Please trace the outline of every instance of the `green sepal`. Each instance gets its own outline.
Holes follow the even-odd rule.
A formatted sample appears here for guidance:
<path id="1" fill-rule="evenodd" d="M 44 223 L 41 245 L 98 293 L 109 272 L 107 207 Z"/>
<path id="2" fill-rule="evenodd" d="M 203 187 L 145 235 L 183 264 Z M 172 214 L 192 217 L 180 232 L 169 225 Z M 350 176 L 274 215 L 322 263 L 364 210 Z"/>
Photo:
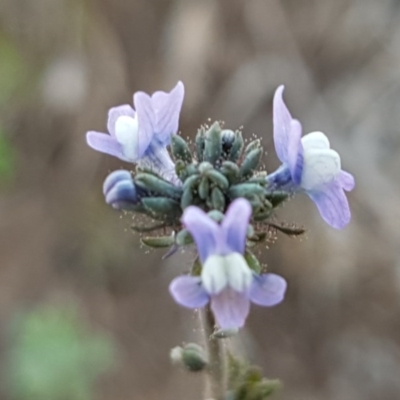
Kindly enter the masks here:
<path id="1" fill-rule="evenodd" d="M 184 139 L 181 136 L 177 135 L 171 135 L 171 151 L 173 156 L 175 160 L 181 160 L 185 163 L 188 164 L 192 162 L 192 155 L 188 145 Z"/>
<path id="2" fill-rule="evenodd" d="M 260 139 L 256 139 L 256 140 L 251 141 L 246 147 L 244 151 L 244 155 L 246 158 L 247 154 L 248 154 L 255 149 L 262 149 L 261 143 Z"/>
<path id="3" fill-rule="evenodd" d="M 204 157 L 205 139 L 205 131 L 203 127 L 201 127 L 198 131 L 195 138 L 195 147 L 197 159 L 199 163 L 203 161 Z"/>
<path id="4" fill-rule="evenodd" d="M 276 207 L 286 200 L 288 199 L 289 195 L 287 192 L 279 191 L 274 191 L 269 193 L 267 191 L 266 197 L 271 203 L 273 207 Z"/>
<path id="5" fill-rule="evenodd" d="M 214 209 L 221 211 L 224 211 L 225 207 L 225 197 L 221 190 L 217 187 L 214 187 L 211 192 L 211 201 Z"/>
<path id="6" fill-rule="evenodd" d="M 182 230 L 178 232 L 175 238 L 175 241 L 177 245 L 182 246 L 189 245 L 193 243 L 193 238 L 189 231 L 185 229 L 182 229 Z"/>
<path id="7" fill-rule="evenodd" d="M 159 177 L 146 173 L 140 173 L 135 176 L 134 181 L 137 185 L 151 192 L 159 194 L 168 197 L 179 199 L 182 193 L 182 189 Z M 142 201 L 143 204 L 143 198 Z"/>
<path id="8" fill-rule="evenodd" d="M 258 167 L 262 157 L 262 152 L 264 151 L 260 148 L 256 148 L 252 150 L 246 155 L 246 156 L 243 161 L 240 168 L 240 174 L 243 179 L 245 179 L 252 176 L 255 171 Z"/>
<path id="9" fill-rule="evenodd" d="M 251 183 L 242 183 L 240 184 L 234 185 L 229 188 L 229 196 L 232 198 L 236 198 L 240 197 L 251 198 L 255 195 L 258 196 L 264 196 L 265 194 L 265 189 L 261 186 L 259 184 Z"/>
<path id="10" fill-rule="evenodd" d="M 236 131 L 236 137 L 233 143 L 229 153 L 228 160 L 234 162 L 235 162 L 240 158 L 243 148 L 244 142 L 243 137 L 241 131 Z"/>
<path id="11" fill-rule="evenodd" d="M 163 220 L 170 221 L 177 219 L 182 215 L 182 211 L 178 202 L 169 198 L 163 197 L 151 197 L 147 198 L 143 198 L 142 203 L 146 210 L 152 218 L 157 219 Z"/>
<path id="12" fill-rule="evenodd" d="M 204 160 L 209 162 L 215 166 L 216 161 L 220 158 L 222 151 L 222 147 L 221 130 L 220 126 L 218 122 L 214 122 L 214 124 L 209 128 L 205 134 Z"/>
<path id="13" fill-rule="evenodd" d="M 194 199 L 192 188 L 188 187 L 189 188 L 184 189 L 181 199 L 180 206 L 181 204 L 181 209 L 183 210 L 187 207 L 193 204 L 193 197 Z"/>
<path id="14" fill-rule="evenodd" d="M 193 176 L 191 175 L 197 174 L 198 171 L 197 170 L 196 166 L 192 164 L 188 164 L 190 165 L 187 165 L 186 170 L 188 176 Z"/>
<path id="15" fill-rule="evenodd" d="M 260 274 L 262 269 L 261 265 L 258 259 L 257 258 L 250 250 L 246 249 L 244 256 L 245 259 L 250 269 L 254 271 L 255 273 Z"/>
<path id="16" fill-rule="evenodd" d="M 191 175 L 185 180 L 182 187 L 184 192 L 187 190 L 193 190 L 197 185 L 200 179 L 200 176 L 198 175 Z"/>
<path id="17" fill-rule="evenodd" d="M 156 248 L 163 248 L 172 246 L 175 242 L 175 239 L 173 235 L 168 235 L 170 236 L 150 237 L 145 237 L 141 238 L 141 242 L 145 245 L 149 247 Z"/>
<path id="18" fill-rule="evenodd" d="M 233 162 L 229 161 L 224 161 L 220 169 L 221 173 L 225 175 L 228 180 L 230 184 L 232 184 L 236 183 L 239 179 L 239 168 L 237 164 Z"/>
<path id="19" fill-rule="evenodd" d="M 196 257 L 196 258 L 191 269 L 191 276 L 200 276 L 202 271 L 202 266 L 199 257 Z"/>
<path id="20" fill-rule="evenodd" d="M 216 185 L 221 189 L 224 190 L 228 189 L 229 185 L 229 182 L 227 178 L 221 173 L 214 169 L 206 171 L 206 176 Z"/>
<path id="21" fill-rule="evenodd" d="M 200 181 L 198 188 L 198 194 L 201 199 L 204 200 L 209 196 L 210 186 L 209 179 L 205 176 L 203 176 Z"/>

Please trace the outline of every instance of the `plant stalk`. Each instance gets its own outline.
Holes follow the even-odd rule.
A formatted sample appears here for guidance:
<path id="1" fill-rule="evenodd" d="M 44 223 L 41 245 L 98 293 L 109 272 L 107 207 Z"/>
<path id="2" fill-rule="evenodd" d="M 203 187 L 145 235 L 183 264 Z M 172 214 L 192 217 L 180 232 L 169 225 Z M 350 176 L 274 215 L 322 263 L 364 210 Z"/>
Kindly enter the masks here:
<path id="1" fill-rule="evenodd" d="M 209 305 L 200 311 L 201 313 L 201 319 L 205 340 L 205 346 L 207 350 L 208 359 L 208 363 L 206 383 L 206 400 L 225 400 L 227 391 L 227 377 L 226 372 L 227 366 L 226 355 L 223 340 L 215 338 L 213 335 L 215 326 L 215 319 Z"/>

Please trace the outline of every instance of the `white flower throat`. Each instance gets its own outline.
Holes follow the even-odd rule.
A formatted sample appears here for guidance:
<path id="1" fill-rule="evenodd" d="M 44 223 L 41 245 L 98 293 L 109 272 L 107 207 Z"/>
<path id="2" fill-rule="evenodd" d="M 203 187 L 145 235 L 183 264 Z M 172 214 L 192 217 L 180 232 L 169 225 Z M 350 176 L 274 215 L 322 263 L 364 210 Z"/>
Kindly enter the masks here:
<path id="1" fill-rule="evenodd" d="M 341 169 L 341 160 L 339 154 L 330 148 L 330 144 L 328 138 L 321 132 L 313 132 L 304 136 L 301 140 L 303 147 L 303 168 L 301 182 L 301 187 L 304 189 L 309 191 L 316 190 L 336 179 Z"/>
<path id="2" fill-rule="evenodd" d="M 121 145 L 123 154 L 128 160 L 133 162 L 136 161 L 139 155 L 138 154 L 138 122 L 137 118 L 135 118 L 128 116 L 120 116 L 117 120 L 115 124 L 115 136 L 117 140 Z"/>

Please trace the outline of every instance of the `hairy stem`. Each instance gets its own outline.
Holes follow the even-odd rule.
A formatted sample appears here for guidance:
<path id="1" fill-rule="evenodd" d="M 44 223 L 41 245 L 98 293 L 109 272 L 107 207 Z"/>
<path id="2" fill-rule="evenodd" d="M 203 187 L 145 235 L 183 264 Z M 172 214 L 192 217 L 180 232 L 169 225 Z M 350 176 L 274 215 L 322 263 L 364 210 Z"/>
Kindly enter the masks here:
<path id="1" fill-rule="evenodd" d="M 201 318 L 203 330 L 205 337 L 205 344 L 208 355 L 207 384 L 206 388 L 207 400 L 225 400 L 227 388 L 226 365 L 226 359 L 223 341 L 214 337 L 213 336 L 215 324 L 215 320 L 212 312 L 209 306 L 208 306 L 201 310 Z"/>

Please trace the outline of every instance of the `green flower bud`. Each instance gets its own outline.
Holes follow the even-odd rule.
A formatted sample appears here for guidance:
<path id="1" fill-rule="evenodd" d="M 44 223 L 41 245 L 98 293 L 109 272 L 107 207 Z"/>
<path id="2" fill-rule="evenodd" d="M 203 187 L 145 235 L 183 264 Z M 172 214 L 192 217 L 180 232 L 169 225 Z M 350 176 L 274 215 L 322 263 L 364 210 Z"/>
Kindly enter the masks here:
<path id="1" fill-rule="evenodd" d="M 204 157 L 205 139 L 205 131 L 203 127 L 201 127 L 198 131 L 196 135 L 195 142 L 196 154 L 198 162 L 202 162 Z"/>
<path id="2" fill-rule="evenodd" d="M 250 269 L 254 271 L 255 273 L 260 274 L 262 269 L 258 259 L 257 258 L 252 252 L 247 249 L 246 250 L 244 256 L 245 259 Z"/>
<path id="3" fill-rule="evenodd" d="M 216 170 L 212 169 L 213 170 L 209 170 L 206 172 L 206 176 L 216 185 L 221 189 L 224 190 L 228 189 L 229 185 L 229 182 L 227 178 L 221 173 Z"/>
<path id="4" fill-rule="evenodd" d="M 243 139 L 242 134 L 240 131 L 236 131 L 235 134 L 236 136 L 229 153 L 228 160 L 234 162 L 235 162 L 240 158 L 243 148 L 244 143 Z"/>
<path id="5" fill-rule="evenodd" d="M 225 175 L 228 180 L 230 184 L 236 183 L 239 179 L 239 168 L 237 164 L 233 162 L 229 161 L 224 161 L 220 169 L 221 173 Z"/>
<path id="6" fill-rule="evenodd" d="M 255 148 L 248 153 L 244 159 L 242 164 L 240 168 L 240 173 L 241 177 L 245 179 L 252 176 L 256 168 L 258 168 L 260 162 L 262 157 L 262 152 L 264 151 L 260 148 Z"/>
<path id="7" fill-rule="evenodd" d="M 185 229 L 181 229 L 176 236 L 175 241 L 179 246 L 183 246 L 188 245 L 193 243 L 193 239 L 190 233 Z"/>
<path id="8" fill-rule="evenodd" d="M 172 349 L 170 353 L 170 357 L 173 363 L 177 364 L 182 366 L 189 371 L 194 372 L 198 372 L 204 370 L 207 365 L 207 358 L 204 351 L 202 347 L 194 343 L 190 343 L 182 347 L 176 347 Z"/>
<path id="9" fill-rule="evenodd" d="M 155 219 L 169 221 L 177 219 L 182 215 L 182 211 L 178 202 L 169 198 L 163 197 L 152 197 L 150 198 L 142 198 L 141 201 L 144 207 L 151 217 Z"/>
<path id="10" fill-rule="evenodd" d="M 140 173 L 135 176 L 134 181 L 137 185 L 151 192 L 154 192 L 164 196 L 179 199 L 182 193 L 182 189 L 161 178 L 151 175 L 147 173 Z"/>
<path id="11" fill-rule="evenodd" d="M 207 198 L 209 195 L 210 188 L 209 179 L 205 176 L 203 176 L 200 181 L 200 183 L 198 187 L 198 191 L 199 197 L 203 200 L 207 199 Z"/>
<path id="12" fill-rule="evenodd" d="M 188 145 L 184 139 L 180 136 L 178 135 L 171 135 L 171 150 L 172 154 L 176 161 L 177 160 L 181 160 L 186 163 L 188 164 L 192 162 L 192 157 L 191 152 Z"/>
<path id="13" fill-rule="evenodd" d="M 244 156 L 245 156 L 255 149 L 262 149 L 261 143 L 260 139 L 256 139 L 256 140 L 250 142 L 246 147 L 244 151 Z"/>
<path id="14" fill-rule="evenodd" d="M 214 122 L 214 123 L 205 134 L 204 160 L 209 162 L 214 165 L 220 157 L 222 152 L 221 128 L 218 122 Z"/>
<path id="15" fill-rule="evenodd" d="M 221 190 L 217 187 L 215 187 L 212 189 L 211 196 L 211 202 L 213 206 L 213 208 L 220 211 L 224 211 L 225 207 L 225 197 Z"/>
<path id="16" fill-rule="evenodd" d="M 234 185 L 229 188 L 229 192 L 228 193 L 229 195 L 232 199 L 240 197 L 248 198 L 250 200 L 254 195 L 258 196 L 263 197 L 265 193 L 265 189 L 261 186 L 257 184 L 253 183 L 243 183 L 235 185 Z"/>

